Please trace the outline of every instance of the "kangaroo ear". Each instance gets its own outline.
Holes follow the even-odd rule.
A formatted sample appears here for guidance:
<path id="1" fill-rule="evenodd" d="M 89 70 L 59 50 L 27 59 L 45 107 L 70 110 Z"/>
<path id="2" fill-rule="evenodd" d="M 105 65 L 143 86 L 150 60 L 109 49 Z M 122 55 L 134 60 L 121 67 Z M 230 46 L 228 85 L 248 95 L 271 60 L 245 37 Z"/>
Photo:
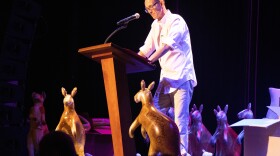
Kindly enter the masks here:
<path id="1" fill-rule="evenodd" d="M 141 82 L 141 90 L 143 90 L 144 91 L 146 86 L 145 83 L 145 81 L 143 79 Z"/>
<path id="2" fill-rule="evenodd" d="M 228 104 L 227 104 L 224 109 L 225 114 L 227 114 L 228 108 Z"/>
<path id="3" fill-rule="evenodd" d="M 201 104 L 199 108 L 199 112 L 202 113 L 203 108 L 203 104 Z"/>
<path id="4" fill-rule="evenodd" d="M 31 94 L 32 98 L 36 95 L 36 92 L 32 92 L 32 96 Z"/>
<path id="5" fill-rule="evenodd" d="M 220 112 L 221 110 L 221 108 L 218 104 L 217 109 L 217 111 Z"/>
<path id="6" fill-rule="evenodd" d="M 152 90 L 154 88 L 155 82 L 153 81 L 148 87 L 149 90 Z"/>
<path id="7" fill-rule="evenodd" d="M 45 91 L 42 91 L 41 96 L 42 94 L 43 99 L 47 98 L 46 97 L 46 95 Z"/>
<path id="8" fill-rule="evenodd" d="M 217 115 L 217 113 L 218 113 L 216 109 L 214 109 L 214 114 Z"/>
<path id="9" fill-rule="evenodd" d="M 74 87 L 71 93 L 71 96 L 74 97 L 76 95 L 77 91 L 77 87 Z"/>
<path id="10" fill-rule="evenodd" d="M 63 86 L 61 89 L 61 91 L 63 96 L 66 96 L 67 92 Z"/>
<path id="11" fill-rule="evenodd" d="M 196 105 L 197 104 L 193 104 L 193 105 L 191 109 L 191 113 L 193 113 L 196 109 L 197 111 Z"/>
<path id="12" fill-rule="evenodd" d="M 196 104 L 193 104 L 193 109 L 196 110 L 197 110 L 197 108 Z"/>
<path id="13" fill-rule="evenodd" d="M 251 110 L 251 103 L 249 103 L 247 109 L 250 110 Z"/>

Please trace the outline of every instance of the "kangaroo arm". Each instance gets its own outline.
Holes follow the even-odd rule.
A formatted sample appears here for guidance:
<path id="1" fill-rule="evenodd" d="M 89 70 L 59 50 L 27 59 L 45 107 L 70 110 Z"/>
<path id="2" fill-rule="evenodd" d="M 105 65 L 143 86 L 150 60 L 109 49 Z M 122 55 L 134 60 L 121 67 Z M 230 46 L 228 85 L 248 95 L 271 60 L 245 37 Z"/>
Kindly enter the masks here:
<path id="1" fill-rule="evenodd" d="M 129 129 L 129 134 L 130 138 L 133 138 L 134 136 L 134 132 L 136 129 L 140 124 L 138 120 L 138 116 L 131 125 Z"/>
<path id="2" fill-rule="evenodd" d="M 201 140 L 201 130 L 199 129 L 196 133 L 197 137 L 196 135 L 197 138 L 197 141 L 200 142 Z"/>
<path id="3" fill-rule="evenodd" d="M 56 131 L 61 130 L 61 124 L 60 121 L 55 130 Z"/>
<path id="4" fill-rule="evenodd" d="M 219 132 L 217 129 L 211 138 L 210 143 L 213 147 L 216 143 L 216 141 L 219 134 Z"/>
<path id="5" fill-rule="evenodd" d="M 143 126 L 141 126 L 141 133 L 143 138 L 146 139 L 147 139 L 147 133 Z"/>
<path id="6" fill-rule="evenodd" d="M 228 142 L 228 129 L 225 129 L 224 132 L 223 137 L 224 135 L 224 141 L 227 142 Z"/>
<path id="7" fill-rule="evenodd" d="M 237 138 L 237 142 L 240 144 L 242 144 L 242 140 L 244 137 L 244 130 L 243 130 L 238 134 Z"/>
<path id="8" fill-rule="evenodd" d="M 76 139 L 76 132 L 77 134 L 76 126 L 76 122 L 77 121 L 73 120 L 71 122 L 71 130 L 72 134 Z"/>

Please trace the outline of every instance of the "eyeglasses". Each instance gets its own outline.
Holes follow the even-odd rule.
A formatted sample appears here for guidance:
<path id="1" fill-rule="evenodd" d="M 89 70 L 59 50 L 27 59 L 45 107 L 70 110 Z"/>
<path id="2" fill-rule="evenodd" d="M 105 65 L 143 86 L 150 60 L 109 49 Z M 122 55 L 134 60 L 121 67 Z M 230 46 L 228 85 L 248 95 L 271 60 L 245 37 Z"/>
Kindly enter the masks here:
<path id="1" fill-rule="evenodd" d="M 154 9 L 155 9 L 155 7 L 159 1 L 156 2 L 152 5 L 148 6 L 150 7 L 145 8 L 145 12 L 148 13 L 150 12 L 148 11 L 150 11 Z"/>

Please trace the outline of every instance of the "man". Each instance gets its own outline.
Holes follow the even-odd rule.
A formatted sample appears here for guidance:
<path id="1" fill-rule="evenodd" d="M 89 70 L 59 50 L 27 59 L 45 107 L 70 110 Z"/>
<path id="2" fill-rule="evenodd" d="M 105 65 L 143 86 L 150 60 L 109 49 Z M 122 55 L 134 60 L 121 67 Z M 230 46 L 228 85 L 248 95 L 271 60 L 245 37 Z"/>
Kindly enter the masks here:
<path id="1" fill-rule="evenodd" d="M 151 26 L 151 29 L 144 43 L 137 55 L 148 58 L 151 63 L 152 63 L 158 60 L 161 66 L 161 70 L 159 84 L 154 96 L 154 101 L 155 105 L 159 110 L 173 118 L 179 129 L 181 140 L 181 155 L 187 155 L 188 147 L 188 135 L 189 113 L 189 107 L 193 93 L 193 89 L 197 84 L 197 82 L 194 68 L 192 51 L 189 30 L 187 25 L 183 18 L 179 15 L 171 13 L 171 11 L 166 8 L 164 0 L 145 0 L 145 11 L 151 15 L 154 20 Z"/>

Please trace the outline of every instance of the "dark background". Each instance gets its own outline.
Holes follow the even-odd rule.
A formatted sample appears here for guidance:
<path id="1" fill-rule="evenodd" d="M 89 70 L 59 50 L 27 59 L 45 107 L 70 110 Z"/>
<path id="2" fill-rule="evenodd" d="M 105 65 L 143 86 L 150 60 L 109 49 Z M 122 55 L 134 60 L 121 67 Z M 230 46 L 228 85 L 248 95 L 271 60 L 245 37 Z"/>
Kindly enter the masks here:
<path id="1" fill-rule="evenodd" d="M 30 48 L 24 52 L 29 53 L 24 62 L 24 78 L 10 80 L 16 80 L 22 88 L 22 99 L 19 103 L 21 118 L 26 119 L 28 110 L 32 104 L 31 93 L 45 91 L 47 95 L 45 103 L 47 121 L 49 129 L 53 130 L 58 123 L 63 109 L 61 87 L 65 87 L 69 93 L 76 86 L 78 91 L 75 97 L 76 109 L 77 113 L 86 114 L 91 118 L 108 117 L 101 65 L 79 54 L 77 49 L 85 47 L 104 43 L 105 39 L 117 28 L 116 22 L 123 18 L 127 17 L 136 13 L 140 13 L 140 18 L 129 23 L 127 28 L 116 33 L 109 41 L 123 47 L 138 52 L 138 48 L 142 45 L 149 31 L 152 18 L 144 12 L 144 1 L 118 0 L 100 1 L 90 0 L 62 0 L 58 1 L 50 0 L 40 1 L 36 0 L 3 0 L 0 6 L 1 17 L 0 26 L 0 40 L 3 48 L 11 27 L 8 22 L 14 21 L 12 17 L 17 10 L 12 9 L 18 1 L 36 3 L 39 11 L 31 14 L 37 16 L 34 21 L 33 33 L 29 32 L 30 38 Z M 267 110 L 266 106 L 270 104 L 269 87 L 280 88 L 279 59 L 279 46 L 280 11 L 276 0 L 230 0 L 226 1 L 220 0 L 213 1 L 205 0 L 166 0 L 167 7 L 174 13 L 180 14 L 186 21 L 190 30 L 195 68 L 197 76 L 198 84 L 195 88 L 191 104 L 204 105 L 203 114 L 203 122 L 213 135 L 216 127 L 216 120 L 213 111 L 219 104 L 223 110 L 225 105 L 229 104 L 228 117 L 228 123 L 232 124 L 238 121 L 237 113 L 247 107 L 247 103 L 252 103 L 252 108 L 256 119 L 265 117 Z M 143 78 L 147 83 L 159 80 L 159 66 L 156 70 L 152 71 L 127 75 L 132 110 L 132 120 L 136 117 L 141 108 L 140 104 L 135 104 L 132 98 L 140 87 L 140 82 Z M 146 153 L 147 147 L 139 136 L 136 140 L 137 152 Z M 1 106 L 2 120 L 14 112 L 9 108 Z M 1 77 L 1 84 L 8 80 Z M 239 133 L 241 129 L 235 127 L 236 132 Z"/>

